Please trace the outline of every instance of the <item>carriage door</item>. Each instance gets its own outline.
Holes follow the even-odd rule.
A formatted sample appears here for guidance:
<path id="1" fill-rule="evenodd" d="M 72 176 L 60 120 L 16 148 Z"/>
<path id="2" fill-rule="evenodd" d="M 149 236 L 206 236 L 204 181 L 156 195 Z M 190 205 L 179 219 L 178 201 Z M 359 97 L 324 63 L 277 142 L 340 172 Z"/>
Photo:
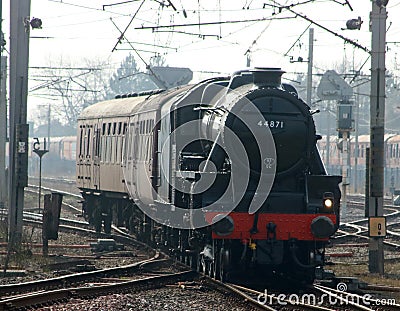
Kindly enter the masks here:
<path id="1" fill-rule="evenodd" d="M 95 189 L 99 189 L 100 187 L 100 132 L 99 123 L 95 123 L 97 124 L 94 124 L 93 143 L 93 162 L 92 171 L 93 181 L 93 185 Z"/>
<path id="2" fill-rule="evenodd" d="M 129 124 L 125 138 L 125 143 L 126 147 L 124 155 L 125 157 L 124 161 L 125 165 L 124 172 L 124 178 L 130 194 L 133 200 L 138 199 L 137 188 L 137 167 L 138 145 L 138 129 L 137 114 L 129 120 Z"/>
<path id="3" fill-rule="evenodd" d="M 78 187 L 85 187 L 84 170 L 84 152 L 83 154 L 84 146 L 85 127 L 83 124 L 79 124 L 79 131 L 78 138 L 79 136 L 78 147 L 78 151 L 76 155 L 77 169 L 77 173 Z"/>
<path id="4" fill-rule="evenodd" d="M 171 176 L 170 167 L 170 156 L 171 152 L 170 150 L 171 146 L 168 138 L 171 130 L 170 115 L 170 105 L 164 105 L 161 110 L 161 114 L 160 129 L 158 133 L 157 152 L 158 159 L 157 160 L 157 164 L 158 194 L 164 201 L 169 202 L 170 200 L 170 180 Z"/>

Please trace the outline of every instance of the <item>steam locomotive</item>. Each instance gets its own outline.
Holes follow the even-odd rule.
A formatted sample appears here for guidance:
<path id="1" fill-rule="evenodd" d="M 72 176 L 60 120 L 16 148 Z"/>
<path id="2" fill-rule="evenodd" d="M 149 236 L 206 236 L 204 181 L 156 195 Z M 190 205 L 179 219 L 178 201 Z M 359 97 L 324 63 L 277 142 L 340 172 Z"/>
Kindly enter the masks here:
<path id="1" fill-rule="evenodd" d="M 78 120 L 77 157 L 77 184 L 82 193 L 84 216 L 100 231 L 110 232 L 112 223 L 125 227 L 143 240 L 168 250 L 181 260 L 206 273 L 222 280 L 230 280 L 244 275 L 249 278 L 251 274 L 264 277 L 286 275 L 307 283 L 313 282 L 316 270 L 324 265 L 326 245 L 339 226 L 341 176 L 328 176 L 315 144 L 320 137 L 316 132 L 311 110 L 299 97 L 293 86 L 281 82 L 282 70 L 275 68 L 255 68 L 235 72 L 229 77 L 219 77 L 172 89 L 130 94 L 92 105 L 84 110 Z"/>

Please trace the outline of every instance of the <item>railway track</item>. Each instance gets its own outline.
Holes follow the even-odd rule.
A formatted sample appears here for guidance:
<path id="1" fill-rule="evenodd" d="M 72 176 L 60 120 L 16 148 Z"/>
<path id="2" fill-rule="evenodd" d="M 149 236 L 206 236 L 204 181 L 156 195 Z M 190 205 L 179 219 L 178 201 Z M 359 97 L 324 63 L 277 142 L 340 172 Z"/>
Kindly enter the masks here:
<path id="1" fill-rule="evenodd" d="M 190 270 L 182 271 L 182 266 L 177 265 L 163 254 L 154 250 L 154 256 L 132 264 L 86 272 L 74 273 L 57 277 L 15 284 L 0 285 L 0 310 L 9 310 L 22 309 L 28 307 L 37 307 L 44 304 L 53 304 L 73 298 L 86 298 L 127 291 L 144 290 L 150 288 L 158 287 L 167 284 L 193 278 L 196 273 Z M 96 236 L 99 234 L 94 231 L 87 228 L 87 223 L 66 219 L 62 219 L 61 230 L 69 230 L 75 232 L 80 231 L 86 235 L 92 233 Z M 24 222 L 36 226 L 41 226 L 41 215 L 29 212 L 24 212 Z M 112 237 L 116 240 L 126 243 L 136 243 L 143 247 L 147 247 L 146 245 L 135 240 L 126 234 L 122 235 L 107 235 L 108 238 Z M 169 268 L 163 272 L 159 267 L 163 265 Z M 157 271 L 153 271 L 148 267 L 157 267 Z M 63 224 L 65 221 L 68 225 Z"/>
<path id="2" fill-rule="evenodd" d="M 365 311 L 382 310 L 399 310 L 400 306 L 392 300 L 385 300 L 385 305 L 383 309 L 381 308 L 383 300 L 373 299 L 371 295 L 367 294 L 358 294 L 343 292 L 327 287 L 319 285 L 315 285 L 310 288 L 299 292 L 286 293 L 279 293 L 275 291 L 270 291 L 264 290 L 264 292 L 250 288 L 234 284 L 226 284 L 214 280 L 210 281 L 223 288 L 248 301 L 251 305 L 256 306 L 260 309 L 273 311 L 282 310 L 311 310 L 326 311 L 349 310 L 361 310 Z"/>
<path id="3" fill-rule="evenodd" d="M 378 310 L 383 310 L 387 311 L 392 310 L 400 310 L 400 305 L 395 303 L 394 299 L 378 299 L 374 298 L 369 294 L 358 293 L 354 293 L 342 291 L 319 285 L 314 285 L 313 289 L 317 292 L 327 296 L 331 303 L 333 300 L 337 305 L 341 306 L 345 305 L 350 310 L 363 310 L 367 311 Z"/>
<path id="4" fill-rule="evenodd" d="M 211 281 L 227 289 L 246 300 L 253 305 L 257 305 L 263 310 L 311 310 L 326 311 L 349 310 L 361 310 L 365 311 L 382 310 L 400 310 L 400 305 L 395 303 L 394 299 L 375 299 L 369 294 L 358 294 L 336 290 L 331 288 L 319 285 L 315 285 L 309 288 L 299 292 L 287 293 L 278 293 L 275 291 L 268 292 L 267 290 L 261 291 L 234 284 L 226 284 L 213 280 Z"/>
<path id="5" fill-rule="evenodd" d="M 350 299 L 342 297 L 352 297 L 355 299 L 355 294 L 334 293 L 331 288 L 326 288 L 316 285 L 312 290 L 319 295 L 331 295 L 330 297 L 338 297 L 339 302 L 339 306 L 325 305 L 305 303 L 295 301 L 295 305 L 291 301 L 287 299 L 283 301 L 277 301 L 277 295 L 273 293 L 269 296 L 265 293 L 241 286 L 222 283 L 211 278 L 202 276 L 202 279 L 207 279 L 206 284 L 211 288 L 219 288 L 218 290 L 229 294 L 244 300 L 255 309 L 260 310 L 340 310 L 350 310 L 346 304 L 346 307 L 340 305 L 340 299 Z M 179 280 L 181 276 L 186 275 L 181 279 L 190 280 L 198 279 L 198 275 L 194 272 L 184 271 L 186 272 L 173 273 L 162 275 L 155 275 L 139 280 L 132 280 L 120 282 L 114 278 L 112 284 L 101 284 L 105 277 L 99 277 L 97 285 L 92 281 L 93 294 L 88 293 L 88 286 L 83 286 L 58 289 L 52 289 L 55 295 L 54 302 L 73 297 L 84 297 L 100 295 L 124 291 L 124 286 L 131 288 L 135 288 L 134 282 L 142 290 L 146 288 L 150 288 L 156 285 L 150 285 L 146 287 L 146 282 L 152 282 L 152 280 L 159 285 L 166 284 L 170 284 Z M 352 236 L 368 238 L 362 235 L 368 230 L 363 224 L 368 220 L 364 219 L 359 219 L 342 224 L 345 227 L 351 228 L 353 232 L 339 231 L 341 234 L 336 239 Z M 351 310 L 398 310 L 400 306 L 396 305 L 386 309 L 369 308 L 370 304 L 377 301 L 371 300 L 369 305 L 355 303 L 351 305 Z M 4 306 L 18 306 L 19 303 L 23 304 L 23 302 L 13 302 L 7 299 L 18 299 L 18 301 L 22 301 L 26 295 L 16 297 L 8 297 L 4 302 Z M 27 300 L 31 299 L 35 305 L 40 304 L 40 299 L 46 301 L 45 296 L 36 291 L 31 298 L 26 298 Z M 76 223 L 78 228 L 83 222 L 79 222 L 62 219 L 61 223 L 74 229 Z M 398 217 L 400 212 L 397 209 L 394 208 L 386 215 L 390 218 Z M 118 228 L 112 227 L 119 231 L 119 235 L 131 240 L 130 235 Z M 33 213 L 31 214 L 32 221 L 38 221 L 38 216 Z M 59 190 L 47 187 L 43 190 L 60 192 Z M 400 247 L 399 245 L 388 242 L 388 246 Z M 71 195 L 65 190 L 64 195 Z M 400 235 L 394 231 L 394 235 Z M 272 303 L 261 303 L 267 301 Z M 2 307 L 3 299 L 0 303 Z M 152 271 L 156 274 L 158 272 Z"/>
<path id="6" fill-rule="evenodd" d="M 52 290 L 30 291 L 24 294 L 11 296 L 0 300 L 0 310 L 13 310 L 21 308 L 40 306 L 44 304 L 56 303 L 61 301 L 65 301 L 72 298 L 91 298 L 112 293 L 119 293 L 127 291 L 131 292 L 158 287 L 168 284 L 193 278 L 195 272 L 191 271 L 184 271 L 163 275 L 151 276 L 139 279 L 130 280 L 126 281 L 114 279 L 114 282 L 109 284 L 104 284 L 104 282 L 93 283 L 82 285 L 78 287 L 71 287 L 56 289 Z M 145 263 L 139 263 L 142 265 Z"/>
<path id="7" fill-rule="evenodd" d="M 161 257 L 160 253 L 156 252 L 153 257 L 128 265 L 104 269 L 93 271 L 70 274 L 54 278 L 46 279 L 30 282 L 2 285 L 0 288 L 0 296 L 3 297 L 14 293 L 18 293 L 20 294 L 31 291 L 37 291 L 45 289 L 52 289 L 59 288 L 83 282 L 91 281 L 111 276 L 122 276 L 136 272 L 148 263 L 157 261 L 160 262 L 167 260 Z"/>
<path id="8" fill-rule="evenodd" d="M 361 217 L 363 218 L 344 222 L 341 222 L 339 229 L 336 234 L 332 239 L 333 241 L 337 241 L 344 238 L 355 237 L 363 239 L 368 239 L 369 237 L 365 235 L 368 234 L 368 219 L 363 216 Z M 385 202 L 384 208 L 386 212 L 385 216 L 387 220 L 387 235 L 397 240 L 400 240 L 400 233 L 389 229 L 400 224 L 400 211 L 399 207 L 391 205 L 390 199 L 386 199 Z M 356 195 L 351 197 L 352 199 L 347 203 L 356 207 L 364 207 L 364 197 L 360 195 Z M 400 243 L 397 243 L 390 241 L 385 240 L 383 243 L 388 246 L 398 249 L 400 248 Z"/>
<path id="9" fill-rule="evenodd" d="M 337 310 L 315 305 L 310 303 L 304 303 L 300 301 L 295 303 L 289 300 L 290 299 L 283 298 L 282 294 L 268 293 L 266 290 L 263 292 L 242 286 L 234 284 L 229 284 L 219 283 L 219 285 L 224 287 L 240 297 L 247 300 L 253 305 L 257 305 L 260 309 L 264 310 L 275 311 L 283 309 L 286 310 L 317 310 L 332 311 Z"/>
<path id="10" fill-rule="evenodd" d="M 169 259 L 158 259 L 155 257 L 127 266 L 95 271 L 71 274 L 64 276 L 34 282 L 30 282 L 6 285 L 0 288 L 0 310 L 12 310 L 17 308 L 34 307 L 51 304 L 73 298 L 81 298 L 92 297 L 127 291 L 143 290 L 158 287 L 180 281 L 185 280 L 191 280 L 198 278 L 199 274 L 191 270 L 175 272 L 176 273 L 160 273 L 160 269 L 153 269 L 162 262 L 169 262 L 169 266 L 173 265 L 173 261 Z M 64 218 L 60 218 L 60 230 L 78 231 L 87 234 L 92 234 L 98 237 L 98 233 L 88 228 L 88 223 L 84 221 L 80 221 Z M 32 226 L 41 226 L 42 219 L 42 215 L 34 212 L 24 212 L 24 222 Z M 117 240 L 122 239 L 129 241 L 134 240 L 131 236 L 119 228 L 113 227 L 117 235 L 110 236 Z M 44 191 L 57 192 L 61 192 L 57 189 L 43 187 Z M 255 309 L 264 309 L 262 306 L 254 304 Z M 132 280 L 126 280 L 127 273 L 131 275 Z M 63 195 L 71 195 L 69 192 L 63 191 Z M 112 284 L 103 284 L 111 280 Z M 153 274 L 150 276 L 143 275 L 148 273 Z M 119 275 L 124 277 L 118 280 Z M 150 271 L 148 267 L 153 267 Z"/>

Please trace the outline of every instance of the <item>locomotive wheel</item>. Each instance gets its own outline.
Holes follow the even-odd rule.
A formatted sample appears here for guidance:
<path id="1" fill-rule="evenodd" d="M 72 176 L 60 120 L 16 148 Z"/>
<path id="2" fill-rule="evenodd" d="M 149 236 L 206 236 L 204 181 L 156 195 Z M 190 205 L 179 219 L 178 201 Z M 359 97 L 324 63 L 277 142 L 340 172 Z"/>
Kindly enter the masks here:
<path id="1" fill-rule="evenodd" d="M 215 258 L 212 263 L 212 275 L 211 277 L 215 279 L 217 279 L 219 271 L 219 258 Z"/>
<path id="2" fill-rule="evenodd" d="M 127 227 L 129 231 L 135 233 L 137 236 L 137 231 L 134 229 L 136 229 L 135 226 L 135 220 L 133 215 L 132 215 L 128 218 L 127 223 Z"/>
<path id="3" fill-rule="evenodd" d="M 112 217 L 109 213 L 108 215 L 104 217 L 104 232 L 107 234 L 111 234 L 111 227 L 112 221 Z"/>
<path id="4" fill-rule="evenodd" d="M 227 269 L 229 265 L 230 259 L 230 251 L 223 248 L 221 248 L 218 258 L 219 262 L 219 266 L 218 273 L 219 273 L 218 277 L 221 282 L 225 282 L 226 280 Z"/>
<path id="5" fill-rule="evenodd" d="M 205 271 L 205 263 L 203 258 L 201 257 L 203 256 L 199 256 L 198 272 L 200 273 L 204 273 Z"/>
<path id="6" fill-rule="evenodd" d="M 312 285 L 315 279 L 315 268 L 300 268 L 298 269 L 293 274 L 295 278 L 295 279 L 304 284 L 310 285 L 311 283 Z"/>
<path id="7" fill-rule="evenodd" d="M 197 258 L 197 272 L 201 273 L 204 272 L 204 261 L 201 255 L 198 255 Z"/>
<path id="8" fill-rule="evenodd" d="M 198 271 L 198 257 L 196 252 L 192 252 L 194 253 L 190 256 L 190 267 L 191 267 L 193 271 Z"/>
<path id="9" fill-rule="evenodd" d="M 101 233 L 102 221 L 102 219 L 100 211 L 97 208 L 93 213 L 93 222 L 95 229 L 96 233 Z"/>
<path id="10" fill-rule="evenodd" d="M 201 263 L 202 271 L 205 275 L 212 277 L 214 277 L 213 273 L 214 261 L 207 260 L 206 261 L 202 255 Z"/>
<path id="11" fill-rule="evenodd" d="M 207 263 L 207 274 L 208 276 L 213 277 L 215 278 L 214 271 L 214 261 L 211 261 Z"/>

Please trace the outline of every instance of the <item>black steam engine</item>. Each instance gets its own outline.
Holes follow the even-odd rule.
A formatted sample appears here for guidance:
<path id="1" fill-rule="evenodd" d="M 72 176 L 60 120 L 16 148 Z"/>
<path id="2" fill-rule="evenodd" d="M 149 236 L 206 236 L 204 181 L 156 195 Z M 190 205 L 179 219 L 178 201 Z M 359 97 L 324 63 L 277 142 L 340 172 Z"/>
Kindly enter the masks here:
<path id="1" fill-rule="evenodd" d="M 278 69 L 258 68 L 236 72 L 230 77 L 214 78 L 199 83 L 170 90 L 128 95 L 88 107 L 79 118 L 77 162 L 77 182 L 84 198 L 83 210 L 87 218 L 100 231 L 103 224 L 105 232 L 109 232 L 112 221 L 133 231 L 141 238 L 170 251 L 182 260 L 207 273 L 221 279 L 230 279 L 240 275 L 249 276 L 253 273 L 261 277 L 284 274 L 308 282 L 313 282 L 316 268 L 324 265 L 325 246 L 329 238 L 339 228 L 340 176 L 328 176 L 316 147 L 317 138 L 311 109 L 299 98 L 293 86 L 281 83 L 282 71 Z"/>

